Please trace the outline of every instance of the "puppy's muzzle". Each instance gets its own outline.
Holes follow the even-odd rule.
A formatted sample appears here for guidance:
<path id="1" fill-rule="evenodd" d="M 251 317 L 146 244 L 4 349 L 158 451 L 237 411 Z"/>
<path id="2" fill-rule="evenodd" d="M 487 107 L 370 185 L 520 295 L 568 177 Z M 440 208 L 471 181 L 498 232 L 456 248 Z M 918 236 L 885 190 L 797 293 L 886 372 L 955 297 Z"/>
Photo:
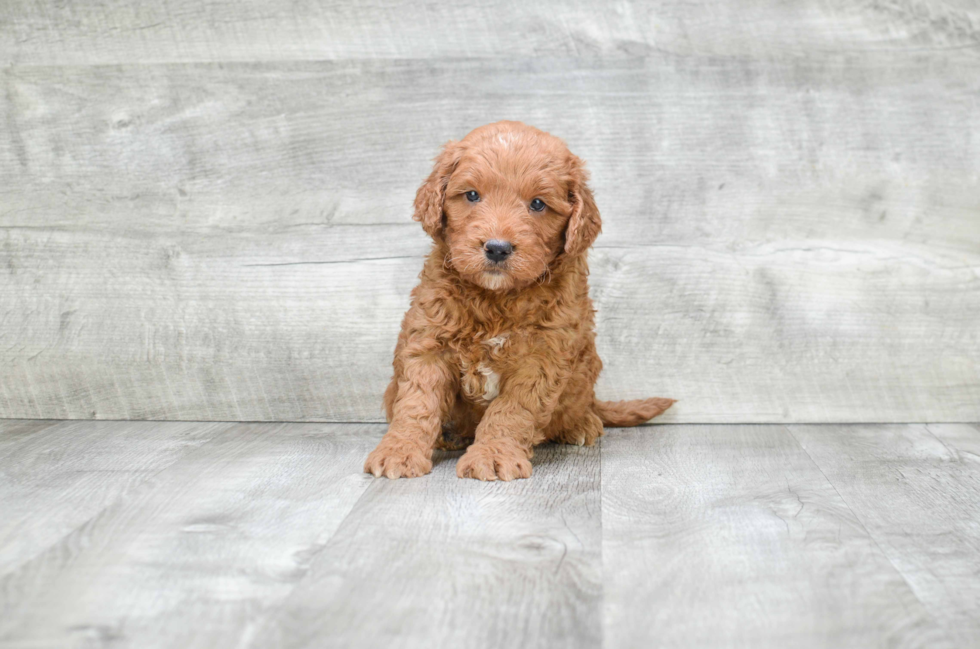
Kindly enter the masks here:
<path id="1" fill-rule="evenodd" d="M 513 251 L 513 247 L 511 242 L 493 239 L 488 241 L 484 245 L 484 249 L 487 259 L 495 263 L 499 263 L 504 261 L 512 255 Z"/>

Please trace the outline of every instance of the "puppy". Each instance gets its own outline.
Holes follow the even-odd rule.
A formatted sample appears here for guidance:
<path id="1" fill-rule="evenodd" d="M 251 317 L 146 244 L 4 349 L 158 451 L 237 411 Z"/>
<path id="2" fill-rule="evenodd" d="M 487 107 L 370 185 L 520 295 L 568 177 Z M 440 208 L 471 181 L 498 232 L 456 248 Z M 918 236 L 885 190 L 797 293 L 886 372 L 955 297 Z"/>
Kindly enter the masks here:
<path id="1" fill-rule="evenodd" d="M 585 165 L 556 137 L 518 122 L 500 122 L 477 128 L 460 141 L 446 144 L 416 196 L 414 217 L 434 241 L 402 324 L 394 356 L 394 375 L 383 397 L 390 429 L 365 462 L 365 471 L 380 478 L 418 477 L 431 471 L 433 448 L 469 447 L 456 466 L 458 477 L 485 480 L 529 478 L 534 445 L 548 441 L 591 446 L 603 433 L 603 426 L 634 426 L 664 412 L 675 401 L 662 398 L 614 402 L 596 401 L 593 387 L 603 365 L 595 350 L 594 310 L 588 291 L 587 251 L 601 230 L 600 215 L 588 186 Z"/>

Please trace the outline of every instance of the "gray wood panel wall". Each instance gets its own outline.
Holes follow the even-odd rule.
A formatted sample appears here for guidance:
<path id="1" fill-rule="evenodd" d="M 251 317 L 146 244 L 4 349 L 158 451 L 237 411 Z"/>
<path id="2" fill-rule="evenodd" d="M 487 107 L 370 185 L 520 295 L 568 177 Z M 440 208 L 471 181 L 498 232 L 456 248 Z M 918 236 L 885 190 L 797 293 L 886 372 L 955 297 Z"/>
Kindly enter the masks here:
<path id="1" fill-rule="evenodd" d="M 680 399 L 663 421 L 710 422 L 970 421 L 980 419 L 980 5 L 973 0 L 933 0 L 692 3 L 511 2 L 461 3 L 166 2 L 8 0 L 0 15 L 0 416 L 33 418 L 378 421 L 399 321 L 429 242 L 410 218 L 410 202 L 439 145 L 491 120 L 521 119 L 562 136 L 588 162 L 605 224 L 591 259 L 601 352 L 607 364 L 598 389 L 604 399 L 662 395 Z"/>

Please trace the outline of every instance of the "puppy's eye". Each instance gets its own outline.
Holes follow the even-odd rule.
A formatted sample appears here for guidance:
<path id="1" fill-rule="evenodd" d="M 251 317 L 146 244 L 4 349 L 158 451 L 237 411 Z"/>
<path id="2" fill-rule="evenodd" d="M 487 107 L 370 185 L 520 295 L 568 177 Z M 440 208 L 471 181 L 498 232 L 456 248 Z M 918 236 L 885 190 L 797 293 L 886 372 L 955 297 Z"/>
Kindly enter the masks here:
<path id="1" fill-rule="evenodd" d="M 481 199 L 479 193 L 474 190 L 469 191 L 464 194 L 469 202 L 477 202 Z"/>
<path id="2" fill-rule="evenodd" d="M 539 212 L 543 211 L 547 205 L 539 198 L 534 198 L 530 203 L 530 208 L 532 211 Z"/>

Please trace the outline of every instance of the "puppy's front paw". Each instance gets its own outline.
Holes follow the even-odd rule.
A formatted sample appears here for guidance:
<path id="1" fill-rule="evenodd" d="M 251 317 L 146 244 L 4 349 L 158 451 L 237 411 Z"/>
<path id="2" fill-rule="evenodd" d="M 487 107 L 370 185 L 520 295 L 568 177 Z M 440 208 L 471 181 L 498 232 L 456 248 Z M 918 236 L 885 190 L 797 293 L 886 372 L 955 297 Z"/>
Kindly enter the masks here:
<path id="1" fill-rule="evenodd" d="M 396 440 L 383 439 L 376 449 L 369 454 L 364 466 L 364 471 L 378 477 L 383 476 L 392 479 L 418 477 L 429 473 L 432 468 L 431 454 L 426 454 L 415 444 L 408 442 Z"/>
<path id="2" fill-rule="evenodd" d="M 469 449 L 459 460 L 456 467 L 458 478 L 472 478 L 486 481 L 501 480 L 508 481 L 520 478 L 530 478 L 532 471 L 532 466 L 525 452 L 517 446 L 493 446 L 475 443 Z"/>

